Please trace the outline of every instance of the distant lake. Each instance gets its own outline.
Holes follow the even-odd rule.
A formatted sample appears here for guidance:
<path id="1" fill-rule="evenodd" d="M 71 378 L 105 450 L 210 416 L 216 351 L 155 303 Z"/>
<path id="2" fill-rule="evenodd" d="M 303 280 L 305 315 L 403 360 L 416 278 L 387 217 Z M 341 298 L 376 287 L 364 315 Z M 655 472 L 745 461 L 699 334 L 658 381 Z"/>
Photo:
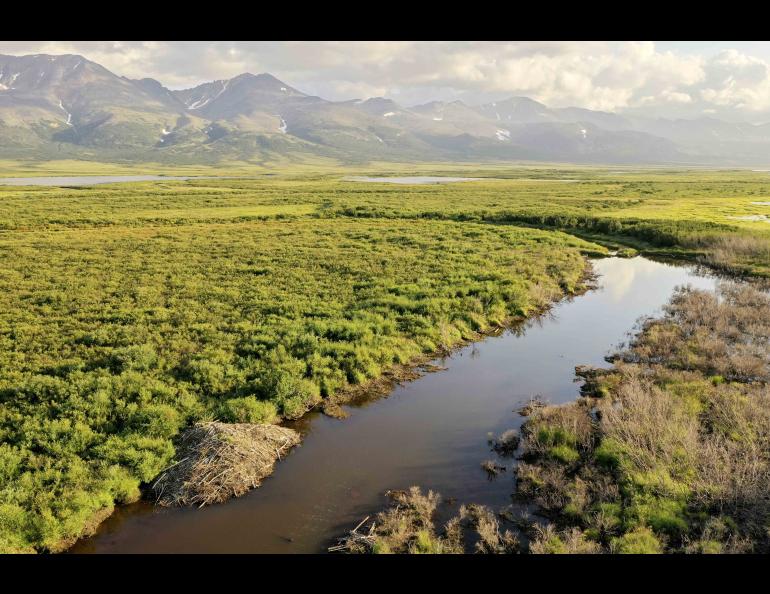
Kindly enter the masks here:
<path id="1" fill-rule="evenodd" d="M 343 181 L 365 182 L 402 184 L 407 185 L 439 184 L 472 181 L 493 181 L 503 179 L 512 182 L 554 182 L 571 183 L 585 181 L 580 179 L 552 178 L 486 178 L 464 177 L 432 176 L 383 177 L 353 176 L 343 177 Z"/>
<path id="2" fill-rule="evenodd" d="M 377 177 L 357 176 L 355 177 L 346 177 L 342 179 L 345 181 L 370 182 L 382 183 L 405 184 L 430 184 L 451 183 L 467 181 L 477 181 L 487 179 L 485 178 L 455 177 L 423 176 L 401 177 Z"/>
<path id="3" fill-rule="evenodd" d="M 10 177 L 6 178 L 0 177 L 0 186 L 4 185 L 9 186 L 78 186 L 113 183 L 128 182 L 157 181 L 170 181 L 196 179 L 206 179 L 205 177 L 195 176 L 170 176 L 148 175 L 107 175 L 103 176 L 87 176 L 57 177 L 53 176 L 49 177 Z"/>

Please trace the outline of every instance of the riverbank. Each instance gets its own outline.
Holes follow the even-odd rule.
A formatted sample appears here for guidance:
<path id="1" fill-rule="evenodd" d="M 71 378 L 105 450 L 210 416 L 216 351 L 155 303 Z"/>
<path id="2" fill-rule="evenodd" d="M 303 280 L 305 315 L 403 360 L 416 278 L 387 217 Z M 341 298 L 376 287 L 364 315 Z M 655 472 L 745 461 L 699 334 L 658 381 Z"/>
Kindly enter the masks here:
<path id="1" fill-rule="evenodd" d="M 559 302 L 577 297 L 597 288 L 597 276 L 590 260 L 586 260 L 582 274 L 573 285 L 563 287 L 563 293 L 552 295 L 525 314 L 510 317 L 464 336 L 455 341 L 438 345 L 436 350 L 416 356 L 405 364 L 394 365 L 383 371 L 380 376 L 358 384 L 347 385 L 332 395 L 322 403 L 318 405 L 324 413 L 337 418 L 345 418 L 339 416 L 339 406 L 363 399 L 367 401 L 390 394 L 395 387 L 409 381 L 415 381 L 425 374 L 445 370 L 443 366 L 433 363 L 438 359 L 444 359 L 472 344 L 517 328 L 529 321 L 537 319 L 547 314 Z"/>
<path id="2" fill-rule="evenodd" d="M 551 302 L 538 305 L 537 309 L 529 313 L 529 317 L 520 316 L 508 318 L 501 323 L 492 325 L 488 328 L 473 332 L 454 343 L 443 344 L 435 351 L 417 356 L 405 364 L 394 365 L 382 371 L 381 375 L 361 383 L 348 385 L 312 407 L 308 412 L 316 409 L 333 418 L 347 418 L 347 413 L 342 410 L 341 405 L 366 402 L 389 395 L 395 387 L 407 382 L 417 380 L 425 374 L 445 370 L 442 366 L 432 363 L 438 358 L 445 358 L 474 343 L 510 330 L 528 321 L 544 315 L 559 301 L 576 297 L 596 287 L 596 276 L 590 263 L 587 261 L 583 273 L 569 293 L 553 297 Z M 79 538 L 87 538 L 97 532 L 98 525 L 111 515 L 115 508 L 108 509 L 98 511 L 92 522 L 91 520 Z M 53 550 L 60 553 L 72 546 L 78 540 L 73 538 L 57 544 Z M 234 496 L 242 496 L 249 488 L 236 491 L 228 490 L 226 496 L 216 502 L 220 503 Z M 158 496 L 157 477 L 149 481 L 153 486 L 153 494 Z M 260 473 L 260 480 L 273 473 L 272 462 L 267 473 Z M 187 460 L 186 451 L 180 451 L 177 457 Z M 218 470 L 221 474 L 227 472 L 228 468 L 220 465 Z M 299 443 L 299 438 L 292 438 L 292 445 Z M 193 498 L 187 498 L 197 504 L 201 502 Z M 293 435 L 298 435 L 296 431 L 288 429 Z M 172 492 L 179 491 L 181 487 L 177 486 Z M 160 475 L 165 477 L 165 469 Z M 206 499 L 203 503 L 212 503 Z M 259 486 L 255 483 L 250 488 Z"/>
<path id="3" fill-rule="evenodd" d="M 518 493 L 535 501 L 552 521 L 540 541 L 544 552 L 575 552 L 565 543 L 571 539 L 595 544 L 597 551 L 620 553 L 767 553 L 770 516 L 766 495 L 770 474 L 770 296 L 747 285 L 722 284 L 716 294 L 683 289 L 676 292 L 662 317 L 647 320 L 627 348 L 616 355 L 613 368 L 590 378 L 579 403 L 537 411 L 524 427 L 523 462 L 518 468 Z"/>
<path id="4" fill-rule="evenodd" d="M 174 438 L 187 426 L 206 418 L 239 423 L 268 423 L 298 418 L 341 389 L 380 377 L 384 370 L 464 341 L 515 316 L 526 317 L 565 292 L 574 291 L 584 272 L 584 253 L 602 253 L 604 249 L 560 233 L 433 221 L 277 220 L 202 224 L 193 216 L 190 221 L 154 226 L 112 225 L 95 227 L 82 223 L 68 229 L 7 230 L 0 237 L 6 265 L 0 277 L 0 328 L 5 328 L 0 345 L 1 461 L 10 469 L 1 486 L 2 550 L 57 550 L 113 505 L 137 500 L 139 485 L 149 483 L 175 459 Z M 101 207 L 110 210 L 126 208 L 127 203 L 106 201 Z"/>
<path id="5" fill-rule="evenodd" d="M 280 462 L 274 474 L 257 489 L 224 504 L 197 509 L 161 509 L 142 502 L 118 509 L 92 538 L 79 541 L 72 552 L 223 552 L 316 553 L 325 551 L 337 537 L 385 505 L 384 491 L 404 490 L 415 483 L 442 494 L 445 502 L 438 507 L 439 514 L 455 515 L 461 503 L 477 503 L 495 510 L 509 503 L 511 468 L 505 458 L 498 461 L 509 469 L 491 481 L 479 464 L 492 456 L 486 434 L 500 435 L 524 420 L 512 410 L 539 393 L 549 402 L 566 402 L 578 395 L 572 369 L 580 363 L 601 364 L 607 351 L 620 340 L 638 316 L 650 313 L 665 302 L 675 286 L 687 283 L 706 288 L 714 282 L 687 269 L 639 259 L 604 258 L 595 261 L 601 288 L 559 302 L 546 314 L 450 353 L 447 357 L 431 362 L 442 369 L 394 387 L 386 398 L 358 398 L 340 407 L 348 415 L 344 422 L 315 411 L 288 425 L 303 434 L 303 444 Z"/>
<path id="6" fill-rule="evenodd" d="M 610 370 L 580 366 L 576 371 L 584 381 L 580 399 L 565 404 L 529 407 L 515 461 L 517 510 L 467 506 L 442 526 L 436 519 L 438 495 L 415 488 L 395 499 L 392 506 L 342 538 L 336 550 L 355 552 L 469 552 L 506 553 L 767 553 L 770 512 L 765 495 L 770 478 L 770 389 L 770 296 L 750 286 L 722 283 L 715 293 L 691 288 L 678 288 L 660 317 L 648 317 L 626 347 L 615 354 Z"/>
<path id="7" fill-rule="evenodd" d="M 522 315 L 509 317 L 501 322 L 468 334 L 455 342 L 442 344 L 434 351 L 417 356 L 404 364 L 395 365 L 382 371 L 381 375 L 361 383 L 348 385 L 317 404 L 308 413 L 315 409 L 332 418 L 344 418 L 348 416 L 340 406 L 355 404 L 364 405 L 384 396 L 391 394 L 395 388 L 407 382 L 417 380 L 425 374 L 445 370 L 443 366 L 434 364 L 437 358 L 446 358 L 471 345 L 486 338 L 498 336 L 522 324 L 546 314 L 553 306 L 563 300 L 576 297 L 595 287 L 596 277 L 590 262 L 586 261 L 582 273 L 566 294 L 552 295 L 549 302 L 539 303 L 534 310 L 527 312 L 528 318 Z M 307 414 L 287 424 L 301 431 Z M 80 538 L 86 538 L 94 534 L 96 524 L 91 524 L 89 530 Z M 72 546 L 73 541 L 66 541 L 57 550 L 63 550 Z M 100 514 L 99 521 L 103 521 L 109 514 Z M 150 483 L 157 483 L 154 478 Z M 237 495 L 243 495 L 244 490 Z M 156 496 L 158 490 L 154 488 Z"/>

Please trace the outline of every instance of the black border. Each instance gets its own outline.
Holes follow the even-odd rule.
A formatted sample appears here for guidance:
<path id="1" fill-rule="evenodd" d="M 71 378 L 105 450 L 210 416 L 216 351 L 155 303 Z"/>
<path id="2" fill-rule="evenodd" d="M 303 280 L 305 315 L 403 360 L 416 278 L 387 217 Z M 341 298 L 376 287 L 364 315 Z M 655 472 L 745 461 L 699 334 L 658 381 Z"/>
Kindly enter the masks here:
<path id="1" fill-rule="evenodd" d="M 313 40 L 326 39 L 347 40 L 466 39 L 483 40 L 518 39 L 527 41 L 560 39 L 572 41 L 604 39 L 717 39 L 736 36 L 761 39 L 769 34 L 759 5 L 740 12 L 734 7 L 683 3 L 637 3 L 601 2 L 579 3 L 536 2 L 374 3 L 351 2 L 291 3 L 282 2 L 238 4 L 133 2 L 108 4 L 103 2 L 82 1 L 75 4 L 4 3 L 2 14 L 3 38 L 7 40 L 74 38 L 88 40 L 99 38 L 202 39 L 219 38 L 251 39 L 264 37 Z"/>

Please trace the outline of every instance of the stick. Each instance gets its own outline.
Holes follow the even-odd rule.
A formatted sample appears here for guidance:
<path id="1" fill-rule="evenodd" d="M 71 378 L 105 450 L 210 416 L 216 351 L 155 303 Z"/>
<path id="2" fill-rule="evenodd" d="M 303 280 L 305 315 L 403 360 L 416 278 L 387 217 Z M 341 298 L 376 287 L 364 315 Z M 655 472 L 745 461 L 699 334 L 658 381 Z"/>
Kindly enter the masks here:
<path id="1" fill-rule="evenodd" d="M 370 516 L 366 516 L 351 532 L 352 533 L 356 533 L 357 530 L 368 520 Z"/>

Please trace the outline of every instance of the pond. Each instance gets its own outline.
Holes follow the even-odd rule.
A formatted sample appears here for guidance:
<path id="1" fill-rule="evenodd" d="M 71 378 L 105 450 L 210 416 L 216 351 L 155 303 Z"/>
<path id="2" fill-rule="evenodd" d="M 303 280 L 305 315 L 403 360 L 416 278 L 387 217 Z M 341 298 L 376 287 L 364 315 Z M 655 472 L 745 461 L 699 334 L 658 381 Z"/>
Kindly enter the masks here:
<path id="1" fill-rule="evenodd" d="M 206 177 L 194 176 L 172 176 L 150 175 L 105 175 L 103 176 L 59 176 L 37 177 L 0 177 L 0 186 L 49 186 L 58 187 L 81 186 L 126 182 L 161 181 L 182 181 L 192 179 L 207 179 Z"/>

